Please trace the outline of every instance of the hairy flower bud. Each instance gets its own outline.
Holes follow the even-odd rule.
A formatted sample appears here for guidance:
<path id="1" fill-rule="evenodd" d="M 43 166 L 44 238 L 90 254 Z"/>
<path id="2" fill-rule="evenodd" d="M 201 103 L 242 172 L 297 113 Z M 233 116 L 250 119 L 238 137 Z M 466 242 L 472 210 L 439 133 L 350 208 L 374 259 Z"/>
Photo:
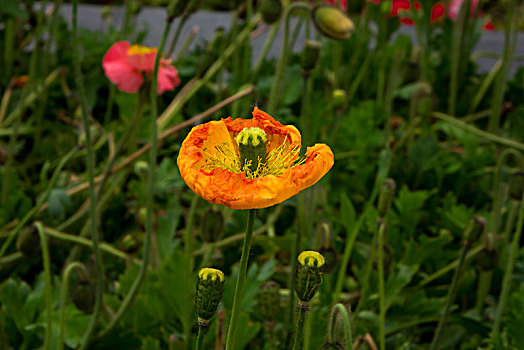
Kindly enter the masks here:
<path id="1" fill-rule="evenodd" d="M 201 236 L 204 242 L 215 242 L 220 239 L 224 229 L 224 217 L 222 211 L 215 208 L 211 208 L 205 212 L 202 218 L 201 232 Z"/>
<path id="2" fill-rule="evenodd" d="M 269 320 L 273 320 L 277 318 L 280 313 L 280 303 L 279 286 L 276 282 L 272 281 L 268 281 L 261 284 L 258 290 L 257 298 L 261 316 L 265 319 Z"/>
<path id="3" fill-rule="evenodd" d="M 317 5 L 311 13 L 313 22 L 318 30 L 324 35 L 332 39 L 339 40 L 345 40 L 350 38 L 355 26 L 352 21 L 344 12 L 339 9 L 329 5 Z"/>
<path id="4" fill-rule="evenodd" d="M 314 40 L 306 40 L 300 63 L 302 68 L 304 72 L 309 72 L 313 70 L 316 66 L 318 62 L 320 56 L 320 52 L 322 44 L 318 41 Z"/>
<path id="5" fill-rule="evenodd" d="M 334 108 L 343 108 L 346 103 L 347 99 L 347 95 L 345 91 L 341 89 L 335 89 L 332 94 L 332 99 Z"/>
<path id="6" fill-rule="evenodd" d="M 17 249 L 26 257 L 30 257 L 36 254 L 40 251 L 41 247 L 40 240 L 38 233 L 35 227 L 31 226 L 32 227 L 26 227 L 22 229 L 19 233 L 17 238 L 16 245 Z"/>
<path id="7" fill-rule="evenodd" d="M 321 348 L 321 350 L 343 350 L 344 348 L 340 343 L 336 342 L 337 343 L 325 343 Z"/>
<path id="8" fill-rule="evenodd" d="M 95 300 L 95 294 L 96 290 L 94 285 L 88 280 L 80 280 L 76 285 L 73 290 L 72 295 L 72 300 L 76 308 L 86 313 L 92 313 L 94 308 Z"/>
<path id="9" fill-rule="evenodd" d="M 209 268 L 204 268 L 199 271 L 196 289 L 196 310 L 199 324 L 208 325 L 211 318 L 213 317 L 222 298 L 222 294 L 224 285 L 224 276 L 223 272 L 217 269 Z"/>
<path id="10" fill-rule="evenodd" d="M 282 4 L 281 0 L 262 0 L 260 7 L 260 11 L 262 15 L 264 22 L 268 24 L 272 24 L 277 21 L 280 17 L 282 13 Z"/>
<path id="11" fill-rule="evenodd" d="M 121 237 L 118 243 L 119 248 L 126 253 L 131 254 L 133 254 L 137 252 L 140 246 L 140 243 L 138 239 L 134 234 L 128 233 Z"/>
<path id="12" fill-rule="evenodd" d="M 380 191 L 378 203 L 378 207 L 377 208 L 379 217 L 385 217 L 391 206 L 395 191 L 396 187 L 396 184 L 394 180 L 388 177 L 382 184 Z"/>
<path id="13" fill-rule="evenodd" d="M 322 282 L 321 269 L 325 262 L 324 257 L 319 253 L 315 251 L 303 251 L 298 257 L 298 263 L 295 273 L 294 284 L 298 299 L 304 304 L 308 304 L 315 294 Z"/>
<path id="14" fill-rule="evenodd" d="M 477 255 L 477 265 L 480 271 L 490 271 L 494 269 L 497 265 L 499 256 L 496 245 L 496 235 L 492 232 L 488 232 L 485 237 L 484 242 L 484 246 Z"/>
<path id="15" fill-rule="evenodd" d="M 487 225 L 486 219 L 479 215 L 475 215 L 470 221 L 466 227 L 464 234 L 464 240 L 465 244 L 473 244 L 479 240 Z"/>

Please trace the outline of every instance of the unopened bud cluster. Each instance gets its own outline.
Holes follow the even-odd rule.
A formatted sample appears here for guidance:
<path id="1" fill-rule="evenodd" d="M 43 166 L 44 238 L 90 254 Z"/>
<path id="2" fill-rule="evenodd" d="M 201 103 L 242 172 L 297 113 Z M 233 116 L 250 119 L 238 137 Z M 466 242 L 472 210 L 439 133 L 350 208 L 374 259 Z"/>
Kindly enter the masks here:
<path id="1" fill-rule="evenodd" d="M 319 253 L 315 251 L 303 251 L 298 257 L 298 261 L 299 263 L 295 272 L 295 278 L 294 280 L 295 290 L 300 303 L 307 306 L 316 293 L 322 282 L 321 269 L 325 262 L 324 257 Z"/>
<path id="2" fill-rule="evenodd" d="M 223 272 L 217 269 L 209 268 L 204 268 L 199 271 L 196 289 L 196 310 L 199 324 L 207 326 L 215 313 L 222 298 L 222 294 L 224 285 L 224 276 Z"/>

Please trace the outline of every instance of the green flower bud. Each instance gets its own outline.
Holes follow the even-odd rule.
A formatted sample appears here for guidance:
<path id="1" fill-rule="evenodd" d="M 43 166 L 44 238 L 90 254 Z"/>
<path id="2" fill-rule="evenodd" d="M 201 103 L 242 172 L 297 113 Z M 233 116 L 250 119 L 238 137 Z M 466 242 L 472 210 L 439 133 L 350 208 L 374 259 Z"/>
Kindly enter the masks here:
<path id="1" fill-rule="evenodd" d="M 382 184 L 380 191 L 378 203 L 378 209 L 377 207 L 379 217 L 385 217 L 391 206 L 395 191 L 396 187 L 396 184 L 394 180 L 388 177 Z"/>
<path id="2" fill-rule="evenodd" d="M 315 251 L 303 251 L 298 257 L 298 261 L 299 263 L 296 268 L 294 281 L 295 289 L 298 298 L 301 303 L 307 305 L 316 293 L 322 282 L 321 268 L 325 263 L 324 257 L 319 253 Z"/>
<path id="3" fill-rule="evenodd" d="M 201 233 L 202 238 L 204 242 L 215 242 L 219 240 L 223 232 L 224 228 L 224 217 L 222 211 L 218 209 L 211 208 L 205 212 L 202 218 Z"/>
<path id="4" fill-rule="evenodd" d="M 176 18 L 182 15 L 186 9 L 187 5 L 189 4 L 189 0 L 172 0 L 168 6 L 167 9 L 167 13 L 169 18 L 172 19 Z"/>
<path id="5" fill-rule="evenodd" d="M 341 89 L 335 89 L 332 94 L 332 99 L 334 108 L 341 108 L 346 104 L 347 100 L 347 95 L 345 91 Z"/>
<path id="6" fill-rule="evenodd" d="M 142 227 L 145 227 L 146 223 L 147 215 L 147 208 L 145 207 L 140 207 L 136 213 L 135 214 L 135 219 L 137 223 L 138 224 Z"/>
<path id="7" fill-rule="evenodd" d="M 211 318 L 213 317 L 222 298 L 222 294 L 224 285 L 224 276 L 223 272 L 217 269 L 209 268 L 202 268 L 198 274 L 198 279 L 196 287 L 196 309 L 199 324 L 207 326 Z"/>
<path id="8" fill-rule="evenodd" d="M 484 242 L 484 246 L 477 255 L 477 265 L 480 271 L 490 271 L 494 269 L 497 265 L 499 256 L 496 245 L 496 235 L 492 232 L 488 232 L 485 237 Z"/>
<path id="9" fill-rule="evenodd" d="M 325 343 L 321 348 L 321 350 L 343 350 L 344 348 L 340 343 L 336 342 L 337 343 Z"/>
<path id="10" fill-rule="evenodd" d="M 322 44 L 318 41 L 314 40 L 306 40 L 301 58 L 301 66 L 304 72 L 309 72 L 313 70 L 316 66 L 318 62 L 320 56 L 320 52 Z"/>
<path id="11" fill-rule="evenodd" d="M 126 253 L 131 254 L 133 254 L 137 252 L 140 246 L 140 243 L 138 239 L 134 234 L 128 233 L 121 237 L 118 243 L 119 248 Z"/>
<path id="12" fill-rule="evenodd" d="M 339 40 L 345 40 L 350 38 L 354 29 L 354 25 L 351 19 L 343 12 L 341 10 L 329 5 L 317 5 L 311 13 L 313 22 L 318 30 L 324 35 L 332 39 Z"/>
<path id="13" fill-rule="evenodd" d="M 73 290 L 72 297 L 73 304 L 80 310 L 86 313 L 92 313 L 94 308 L 95 300 L 95 290 L 96 292 L 94 285 L 90 281 L 86 280 L 80 280 L 76 285 Z"/>
<path id="14" fill-rule="evenodd" d="M 509 179 L 509 193 L 512 198 L 520 201 L 522 198 L 523 193 L 524 189 L 524 172 L 519 171 L 512 173 Z"/>
<path id="15" fill-rule="evenodd" d="M 265 319 L 269 320 L 273 320 L 277 318 L 280 313 L 280 303 L 279 286 L 276 282 L 272 281 L 268 281 L 261 284 L 258 290 L 257 298 L 261 316 Z"/>
<path id="16" fill-rule="evenodd" d="M 140 11 L 142 7 L 141 2 L 137 1 L 128 1 L 127 4 L 127 6 L 131 15 L 137 15 Z"/>
<path id="17" fill-rule="evenodd" d="M 190 1 L 185 0 L 188 2 L 187 8 L 186 6 L 185 16 L 189 16 L 193 14 L 198 11 L 199 8 L 201 7 L 203 0 L 188 0 Z"/>
<path id="18" fill-rule="evenodd" d="M 139 161 L 135 162 L 134 167 L 134 172 L 139 176 L 143 177 L 147 175 L 149 170 L 149 166 L 148 162 L 139 160 L 141 161 Z"/>
<path id="19" fill-rule="evenodd" d="M 41 248 L 40 238 L 36 229 L 33 225 L 30 227 L 24 227 L 18 235 L 16 243 L 17 248 L 24 256 L 29 257 L 33 256 L 39 252 Z"/>
<path id="20" fill-rule="evenodd" d="M 471 219 L 466 228 L 464 232 L 464 243 L 470 245 L 468 244 L 473 244 L 479 240 L 487 225 L 486 219 L 480 216 L 476 215 Z"/>
<path id="21" fill-rule="evenodd" d="M 277 21 L 280 17 L 282 13 L 282 4 L 281 0 L 262 0 L 260 7 L 260 11 L 262 15 L 264 22 L 268 24 L 272 24 Z"/>

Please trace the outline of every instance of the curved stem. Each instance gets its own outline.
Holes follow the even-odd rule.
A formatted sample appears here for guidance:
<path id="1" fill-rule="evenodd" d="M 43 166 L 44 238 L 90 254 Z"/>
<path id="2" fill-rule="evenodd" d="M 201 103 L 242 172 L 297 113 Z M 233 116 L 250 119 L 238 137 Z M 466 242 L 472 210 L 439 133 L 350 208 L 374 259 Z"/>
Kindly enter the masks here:
<path id="1" fill-rule="evenodd" d="M 253 233 L 253 229 L 255 216 L 255 209 L 249 209 L 248 212 L 247 228 L 242 251 L 238 276 L 234 294 L 233 305 L 226 342 L 226 350 L 231 350 L 235 349 L 235 341 L 236 331 L 243 293 L 247 270 L 247 265 L 249 257 L 249 253 L 251 246 L 251 241 Z"/>
<path id="2" fill-rule="evenodd" d="M 87 164 L 89 185 L 88 192 L 90 200 L 90 223 L 91 237 L 93 242 L 97 279 L 97 289 L 94 308 L 89 324 L 82 338 L 81 343 L 80 350 L 85 349 L 88 345 L 95 328 L 98 316 L 103 303 L 104 281 L 104 273 L 101 254 L 99 247 L 99 239 L 97 227 L 97 217 L 96 198 L 94 178 L 95 161 L 87 109 L 83 79 L 81 71 L 79 52 L 79 46 L 77 34 L 77 14 L 78 0 L 74 0 L 72 9 L 73 39 L 74 44 L 73 53 L 74 68 L 76 84 L 78 89 L 84 131 L 86 136 L 86 160 Z"/>
<path id="3" fill-rule="evenodd" d="M 52 189 L 53 189 L 56 182 L 61 171 L 67 162 L 78 152 L 78 148 L 74 148 L 62 158 L 55 169 L 46 189 L 39 197 L 35 206 L 26 213 L 23 218 L 19 221 L 15 227 L 10 233 L 7 239 L 2 246 L 0 250 L 0 257 L 2 257 L 12 241 L 16 236 L 19 232 L 22 227 L 26 224 L 33 215 L 37 213 L 40 208 L 47 200 Z"/>
<path id="4" fill-rule="evenodd" d="M 505 306 L 508 298 L 511 285 L 511 278 L 514 266 L 515 260 L 519 250 L 519 244 L 523 226 L 524 218 L 524 194 L 523 194 L 520 205 L 519 215 L 508 258 L 506 263 L 502 285 L 502 289 L 500 295 L 495 316 L 495 321 L 492 330 L 494 339 L 496 339 L 500 330 L 500 327 Z"/>
<path id="5" fill-rule="evenodd" d="M 255 65 L 251 79 L 251 82 L 256 82 L 260 73 L 264 60 L 267 56 L 268 52 L 271 47 L 278 32 L 278 31 L 280 20 L 272 25 L 272 29 L 265 42 L 261 53 Z"/>
<path id="6" fill-rule="evenodd" d="M 171 57 L 173 53 L 181 33 L 182 29 L 188 18 L 188 17 L 184 15 L 180 20 L 178 23 L 173 39 L 171 42 L 168 52 L 166 57 Z"/>
<path id="7" fill-rule="evenodd" d="M 344 342 L 346 346 L 346 350 L 350 350 L 353 349 L 353 342 L 352 337 L 350 316 L 346 308 L 341 303 L 337 303 L 332 309 L 330 319 L 328 326 L 328 342 L 331 343 L 336 342 L 337 340 L 335 329 L 337 311 L 342 317 L 342 321 L 343 321 L 345 341 Z"/>
<path id="8" fill-rule="evenodd" d="M 299 301 L 297 322 L 296 325 L 296 330 L 294 340 L 293 350 L 297 350 L 301 349 L 301 345 L 303 340 L 304 326 L 307 313 L 309 309 L 309 304 L 307 303 L 303 303 Z"/>
<path id="9" fill-rule="evenodd" d="M 77 268 L 81 270 L 85 273 L 85 267 L 82 263 L 78 262 L 72 262 L 64 269 L 61 287 L 61 303 L 59 317 L 59 336 L 58 349 L 61 350 L 64 348 L 65 324 L 65 311 L 67 303 L 68 290 L 69 286 L 68 286 L 70 275 L 73 269 Z"/>
<path id="10" fill-rule="evenodd" d="M 51 273 L 49 253 L 48 247 L 45 236 L 42 226 L 40 222 L 36 222 L 35 225 L 37 229 L 40 239 L 42 254 L 43 263 L 45 278 L 44 292 L 46 315 L 46 324 L 44 345 L 44 349 L 47 350 L 51 349 L 51 345 L 50 343 L 51 339 L 52 317 L 52 308 Z"/>
<path id="11" fill-rule="evenodd" d="M 278 63 L 273 83 L 271 87 L 269 100 L 268 105 L 268 113 L 275 113 L 278 105 L 278 100 L 280 88 L 280 82 L 282 79 L 287 60 L 289 47 L 288 43 L 289 39 L 289 34 L 290 16 L 292 12 L 296 9 L 302 9 L 307 11 L 311 11 L 311 6 L 305 3 L 296 2 L 289 5 L 286 9 L 284 16 L 284 22 L 285 20 L 283 43 L 281 51 L 281 56 Z"/>
<path id="12" fill-rule="evenodd" d="M 155 176 L 158 141 L 157 136 L 158 132 L 157 127 L 157 118 L 158 114 L 157 105 L 157 85 L 160 54 L 163 50 L 172 21 L 168 20 L 165 26 L 161 42 L 158 49 L 158 54 L 156 55 L 150 91 L 151 115 L 151 143 L 149 163 L 149 170 L 147 187 L 146 224 L 146 232 L 144 245 L 142 265 L 128 293 L 114 316 L 100 334 L 104 335 L 112 330 L 127 311 L 131 305 L 143 281 L 148 268 L 153 226 L 153 195 L 155 183 Z"/>

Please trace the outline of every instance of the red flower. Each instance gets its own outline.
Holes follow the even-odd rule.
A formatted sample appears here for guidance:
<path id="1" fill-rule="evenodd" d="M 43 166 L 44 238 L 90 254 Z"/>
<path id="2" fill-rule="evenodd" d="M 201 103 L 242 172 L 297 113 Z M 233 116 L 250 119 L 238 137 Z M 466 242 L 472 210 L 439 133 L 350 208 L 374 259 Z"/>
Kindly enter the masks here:
<path id="1" fill-rule="evenodd" d="M 341 0 L 340 3 L 342 9 L 347 10 L 347 0 Z M 325 2 L 327 2 L 331 4 L 335 5 L 337 4 L 337 0 L 325 0 Z"/>
<path id="2" fill-rule="evenodd" d="M 102 65 L 106 76 L 113 83 L 122 91 L 130 93 L 136 93 L 144 82 L 144 74 L 150 77 L 152 76 L 157 49 L 138 45 L 132 45 L 126 41 L 119 41 L 112 45 L 104 56 Z M 161 94 L 167 90 L 173 90 L 180 82 L 177 70 L 171 64 L 171 60 L 161 58 L 158 72 L 157 93 Z"/>
<path id="3" fill-rule="evenodd" d="M 432 7 L 431 14 L 431 22 L 434 23 L 444 18 L 445 14 L 445 5 L 439 2 Z"/>
<path id="4" fill-rule="evenodd" d="M 411 11 L 411 2 L 408 0 L 393 0 L 390 15 L 394 17 L 399 17 L 402 24 L 413 26 L 415 22 L 411 18 L 403 16 L 403 13 L 407 13 Z M 421 4 L 417 1 L 415 1 L 414 6 L 416 11 L 419 11 L 421 8 Z"/>
<path id="5" fill-rule="evenodd" d="M 482 28 L 487 31 L 491 31 L 495 30 L 495 27 L 491 19 L 487 19 L 489 20 L 485 21 Z"/>

